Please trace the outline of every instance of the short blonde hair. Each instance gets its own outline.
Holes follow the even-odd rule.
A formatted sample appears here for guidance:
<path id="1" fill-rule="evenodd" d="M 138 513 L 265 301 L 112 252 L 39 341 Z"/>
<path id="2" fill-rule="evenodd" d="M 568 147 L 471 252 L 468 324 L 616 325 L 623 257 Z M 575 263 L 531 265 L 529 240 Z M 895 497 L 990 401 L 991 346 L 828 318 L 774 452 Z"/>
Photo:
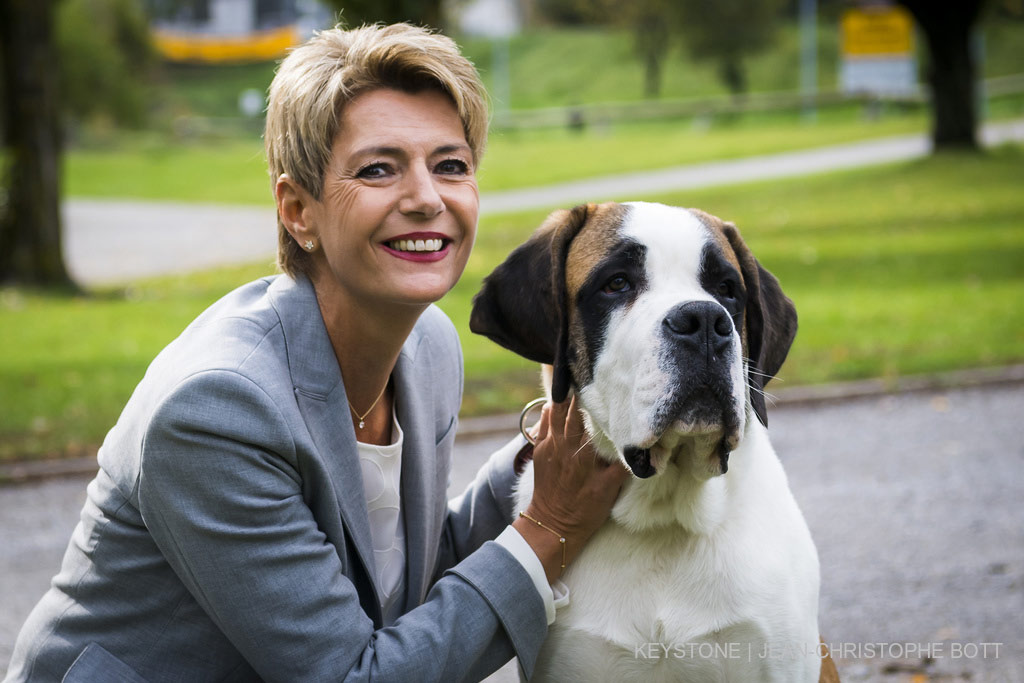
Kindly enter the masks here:
<path id="1" fill-rule="evenodd" d="M 287 174 L 316 199 L 320 197 L 324 175 L 345 104 L 361 94 L 375 89 L 388 88 L 414 93 L 430 89 L 441 91 L 449 96 L 457 109 L 475 163 L 479 162 L 485 147 L 488 122 L 486 92 L 473 64 L 461 54 L 456 44 L 449 38 L 409 24 L 400 23 L 392 25 L 371 25 L 349 30 L 338 27 L 320 32 L 304 44 L 293 49 L 282 62 L 270 86 L 264 140 L 272 188 L 281 174 Z M 285 273 L 309 272 L 312 261 L 290 236 L 278 217 L 278 265 Z"/>

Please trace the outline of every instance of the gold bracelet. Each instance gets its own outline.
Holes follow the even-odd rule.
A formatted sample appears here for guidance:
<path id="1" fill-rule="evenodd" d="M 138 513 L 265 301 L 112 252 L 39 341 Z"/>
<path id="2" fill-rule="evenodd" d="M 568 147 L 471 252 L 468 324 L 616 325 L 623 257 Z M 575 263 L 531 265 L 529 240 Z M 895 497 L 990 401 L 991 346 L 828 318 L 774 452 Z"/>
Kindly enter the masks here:
<path id="1" fill-rule="evenodd" d="M 562 569 L 566 568 L 565 559 L 565 550 L 566 538 L 556 531 L 545 525 L 539 521 L 528 515 L 524 511 L 520 511 L 519 516 L 528 520 L 534 523 L 538 526 L 557 536 L 561 545 L 562 558 L 561 567 Z"/>

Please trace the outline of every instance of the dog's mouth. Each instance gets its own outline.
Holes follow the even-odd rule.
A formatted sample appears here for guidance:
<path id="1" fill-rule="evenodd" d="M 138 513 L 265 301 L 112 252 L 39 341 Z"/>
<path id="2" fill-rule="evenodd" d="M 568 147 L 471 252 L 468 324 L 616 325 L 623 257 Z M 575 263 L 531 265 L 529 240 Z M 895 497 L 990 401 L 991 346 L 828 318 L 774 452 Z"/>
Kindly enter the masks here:
<path id="1" fill-rule="evenodd" d="M 658 472 L 651 460 L 651 448 L 643 448 L 630 446 L 625 448 L 623 453 L 626 463 L 634 475 L 638 478 L 644 479 L 652 476 Z"/>
<path id="2" fill-rule="evenodd" d="M 728 455 L 735 446 L 720 425 L 713 428 L 703 432 L 670 430 L 664 434 L 650 447 L 628 446 L 623 449 L 624 460 L 634 475 L 638 478 L 644 479 L 662 473 L 673 459 L 679 457 L 714 457 L 722 474 L 728 469 Z"/>
<path id="3" fill-rule="evenodd" d="M 663 472 L 674 458 L 687 457 L 711 460 L 720 474 L 727 472 L 729 454 L 739 444 L 739 422 L 734 410 L 714 392 L 698 390 L 658 412 L 653 431 L 657 436 L 641 444 L 626 446 L 622 451 L 625 462 L 635 476 L 644 479 Z"/>

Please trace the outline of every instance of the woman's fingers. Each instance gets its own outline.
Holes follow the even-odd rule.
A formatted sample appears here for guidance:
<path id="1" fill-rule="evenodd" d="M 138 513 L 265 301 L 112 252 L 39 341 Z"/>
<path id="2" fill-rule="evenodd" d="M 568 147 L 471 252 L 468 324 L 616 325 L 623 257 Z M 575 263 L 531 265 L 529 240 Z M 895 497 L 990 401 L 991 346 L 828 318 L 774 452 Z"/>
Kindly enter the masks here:
<path id="1" fill-rule="evenodd" d="M 576 396 L 574 393 L 567 405 L 567 418 L 565 424 L 565 433 L 567 437 L 575 437 L 582 436 L 585 431 L 582 415 L 579 409 Z"/>
<path id="2" fill-rule="evenodd" d="M 551 413 L 551 402 L 546 402 L 543 407 L 540 420 L 538 424 L 535 428 L 535 440 L 538 442 L 546 439 L 550 431 Z"/>
<path id="3" fill-rule="evenodd" d="M 546 408 L 550 407 L 550 427 L 555 437 L 562 438 L 566 434 L 565 430 L 567 418 L 569 411 L 569 402 L 565 401 L 559 403 L 549 402 L 545 404 Z"/>

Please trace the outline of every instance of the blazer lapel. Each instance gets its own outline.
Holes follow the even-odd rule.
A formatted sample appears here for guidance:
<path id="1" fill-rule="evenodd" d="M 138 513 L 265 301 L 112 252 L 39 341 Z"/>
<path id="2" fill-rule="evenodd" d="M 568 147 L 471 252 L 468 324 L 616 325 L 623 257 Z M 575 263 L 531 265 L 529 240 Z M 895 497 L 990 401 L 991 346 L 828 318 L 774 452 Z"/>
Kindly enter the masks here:
<path id="1" fill-rule="evenodd" d="M 417 353 L 422 351 L 422 339 L 415 329 L 398 358 L 394 374 L 397 401 L 396 412 L 404 433 L 401 479 L 401 494 L 406 546 L 406 578 L 407 586 L 405 610 L 410 610 L 419 605 L 428 590 L 440 534 L 435 512 L 438 493 L 436 489 L 437 472 L 433 388 L 430 384 L 429 366 L 418 366 L 416 362 Z"/>
<path id="2" fill-rule="evenodd" d="M 287 353 L 297 404 L 317 450 L 341 515 L 341 520 L 369 577 L 374 593 L 373 599 L 376 615 L 369 615 L 378 622 L 380 601 L 375 579 L 373 547 L 356 441 L 339 367 L 318 307 L 315 292 L 309 280 L 302 277 L 295 280 L 281 274 L 271 286 L 270 292 L 282 324 L 287 346 Z"/>

